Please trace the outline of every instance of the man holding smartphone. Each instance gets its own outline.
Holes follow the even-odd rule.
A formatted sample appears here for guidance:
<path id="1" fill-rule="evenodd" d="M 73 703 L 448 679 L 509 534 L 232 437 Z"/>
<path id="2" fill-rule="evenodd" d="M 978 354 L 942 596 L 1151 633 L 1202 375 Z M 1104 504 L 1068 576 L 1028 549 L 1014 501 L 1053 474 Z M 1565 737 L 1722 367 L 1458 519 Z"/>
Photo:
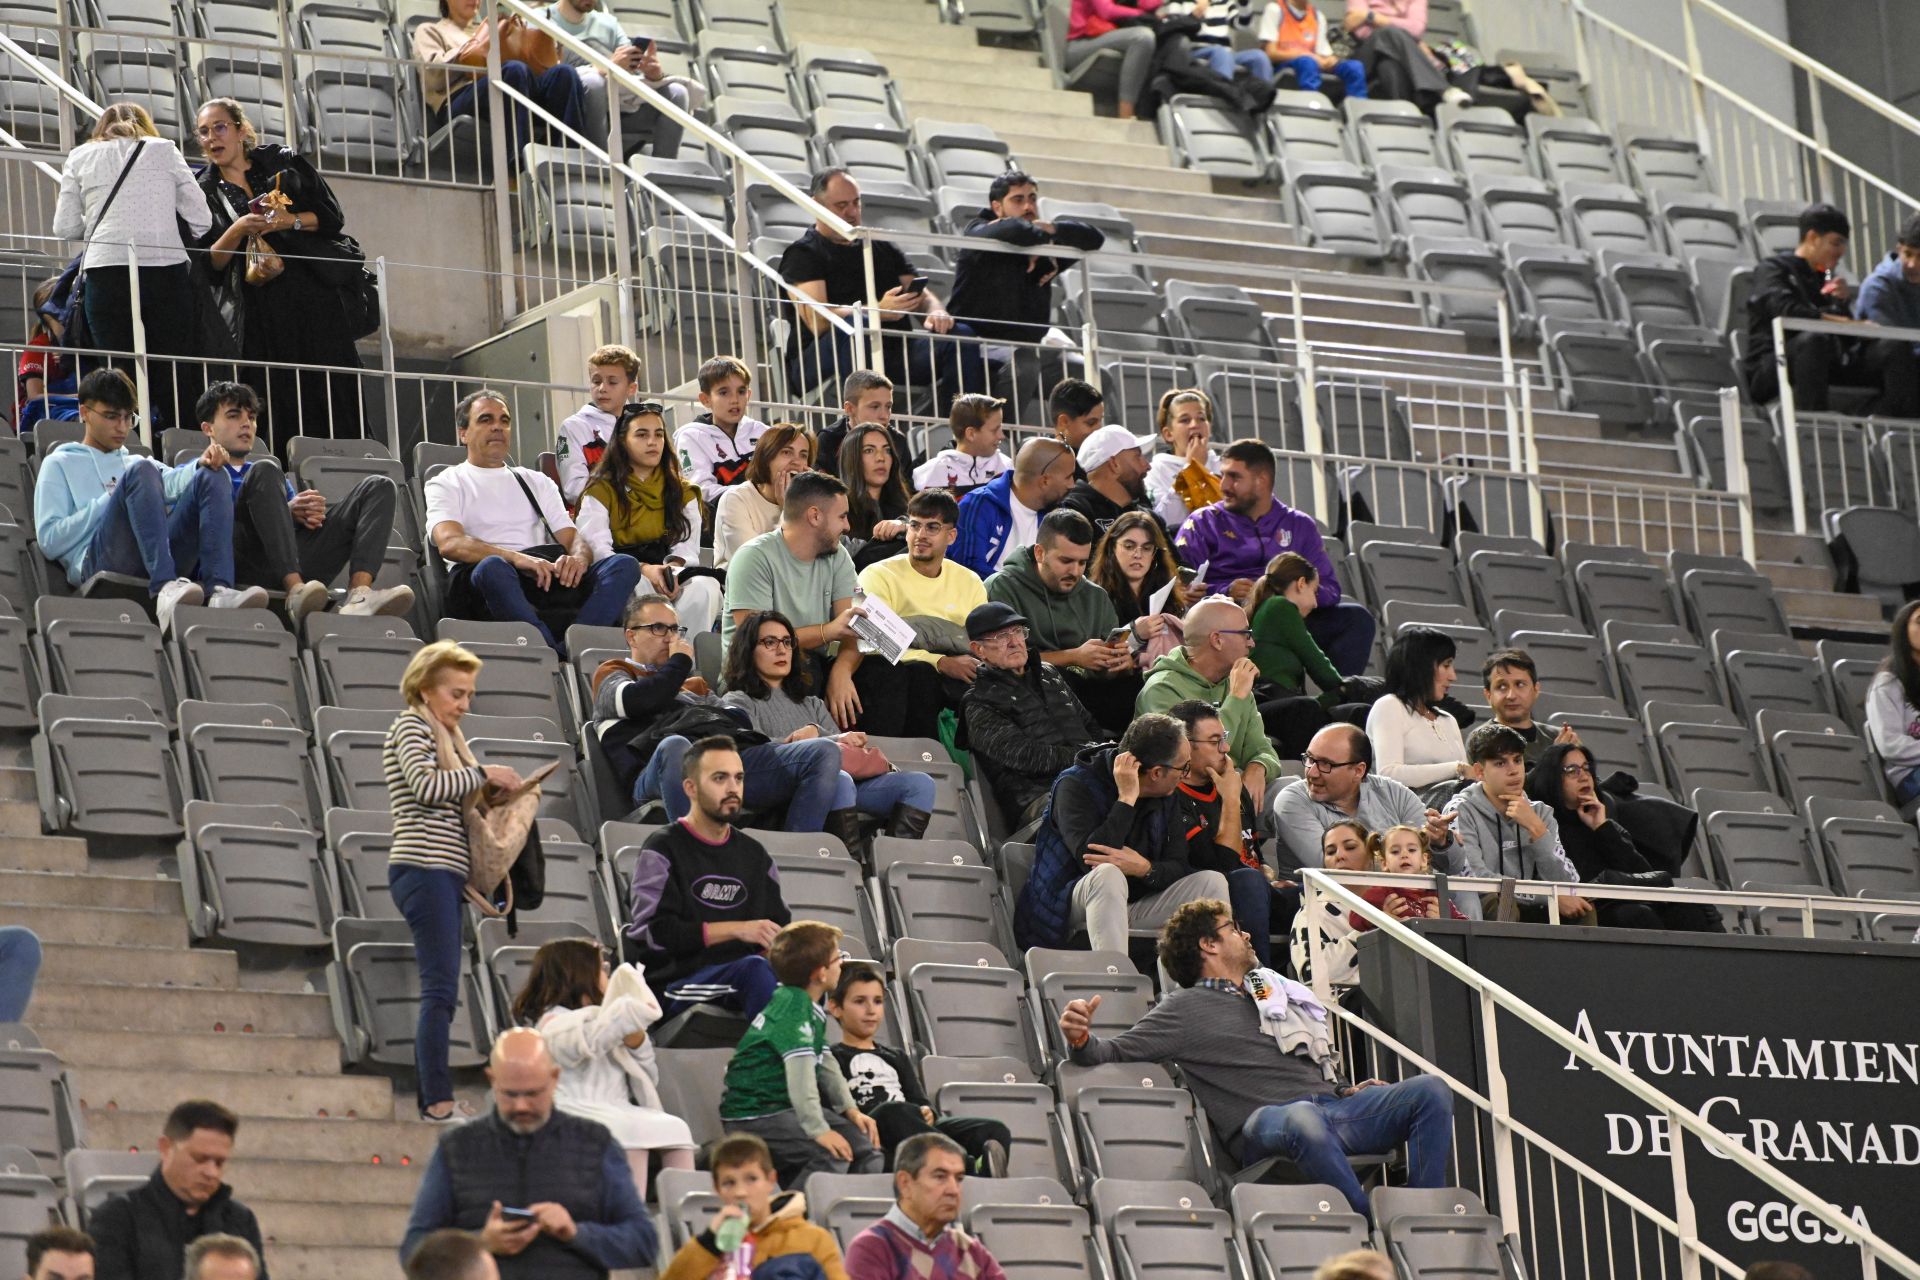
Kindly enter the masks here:
<path id="1" fill-rule="evenodd" d="M 555 0 L 545 15 L 558 26 L 648 85 L 683 111 L 697 111 L 706 97 L 703 86 L 691 78 L 666 75 L 660 62 L 657 43 L 650 34 L 628 36 L 601 0 Z M 620 103 L 620 140 L 623 157 L 635 154 L 650 138 L 654 158 L 676 159 L 683 136 L 683 126 L 650 102 L 627 90 L 613 91 L 603 71 L 563 44 L 560 48 L 566 62 L 578 69 L 583 90 L 586 131 L 590 137 L 611 137 L 610 102 Z"/>

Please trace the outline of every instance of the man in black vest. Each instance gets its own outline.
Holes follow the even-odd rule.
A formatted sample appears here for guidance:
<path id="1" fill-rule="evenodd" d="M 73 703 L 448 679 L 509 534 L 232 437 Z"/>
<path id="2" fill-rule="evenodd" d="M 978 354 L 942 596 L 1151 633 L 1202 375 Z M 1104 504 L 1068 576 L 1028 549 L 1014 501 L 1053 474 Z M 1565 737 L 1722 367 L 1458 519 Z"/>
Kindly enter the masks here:
<path id="1" fill-rule="evenodd" d="M 521 1027 L 504 1033 L 494 1045 L 488 1070 L 496 1107 L 487 1115 L 448 1131 L 441 1139 L 418 1190 L 400 1253 L 403 1264 L 430 1233 L 449 1226 L 476 1232 L 497 1261 L 501 1280 L 606 1280 L 611 1271 L 652 1266 L 656 1252 L 655 1230 L 632 1180 L 625 1152 L 603 1125 L 555 1110 L 554 1094 L 560 1073 L 538 1032 Z"/>
<path id="2" fill-rule="evenodd" d="M 166 1120 L 158 1145 L 161 1164 L 144 1187 L 112 1197 L 91 1216 L 89 1226 L 95 1242 L 95 1261 L 99 1280 L 183 1280 L 187 1247 L 202 1236 L 221 1234 L 239 1237 L 261 1252 L 261 1235 L 254 1215 L 222 1181 L 239 1123 L 234 1113 L 216 1102 L 192 1099 L 176 1106 Z M 258 1280 L 267 1280 L 263 1267 Z"/>

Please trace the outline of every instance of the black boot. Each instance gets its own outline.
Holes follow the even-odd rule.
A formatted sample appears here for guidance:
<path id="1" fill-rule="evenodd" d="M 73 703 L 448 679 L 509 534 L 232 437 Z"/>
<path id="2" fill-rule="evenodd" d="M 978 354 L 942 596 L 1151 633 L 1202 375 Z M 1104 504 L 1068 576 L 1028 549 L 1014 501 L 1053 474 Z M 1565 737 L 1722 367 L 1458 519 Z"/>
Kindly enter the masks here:
<path id="1" fill-rule="evenodd" d="M 864 866 L 871 866 L 872 860 L 870 842 L 861 823 L 861 815 L 856 808 L 846 808 L 830 811 L 825 817 L 822 829 L 824 833 L 837 837 L 848 850 L 851 855 Z"/>
<path id="2" fill-rule="evenodd" d="M 902 804 L 895 807 L 889 816 L 885 830 L 886 835 L 893 838 L 918 839 L 923 838 L 933 816 L 928 812 Z"/>

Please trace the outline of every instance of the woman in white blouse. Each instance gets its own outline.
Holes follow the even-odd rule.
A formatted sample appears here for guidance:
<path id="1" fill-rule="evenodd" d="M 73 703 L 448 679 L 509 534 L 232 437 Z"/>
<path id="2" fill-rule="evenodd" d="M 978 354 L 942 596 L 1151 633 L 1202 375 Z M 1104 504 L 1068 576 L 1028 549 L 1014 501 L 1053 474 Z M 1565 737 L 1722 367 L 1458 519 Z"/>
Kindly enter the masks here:
<path id="1" fill-rule="evenodd" d="M 814 446 L 813 438 L 804 428 L 790 424 L 773 424 L 758 438 L 743 481 L 727 488 L 715 506 L 714 564 L 723 567 L 745 542 L 778 526 L 788 480 L 794 475 L 811 468 Z"/>
<path id="2" fill-rule="evenodd" d="M 1373 703 L 1365 727 L 1376 757 L 1373 771 L 1417 790 L 1442 782 L 1470 776 L 1461 729 L 1455 719 L 1438 705 L 1456 679 L 1454 641 L 1444 633 L 1431 628 L 1415 627 L 1404 630 L 1389 650 L 1385 671 L 1386 694 Z"/>

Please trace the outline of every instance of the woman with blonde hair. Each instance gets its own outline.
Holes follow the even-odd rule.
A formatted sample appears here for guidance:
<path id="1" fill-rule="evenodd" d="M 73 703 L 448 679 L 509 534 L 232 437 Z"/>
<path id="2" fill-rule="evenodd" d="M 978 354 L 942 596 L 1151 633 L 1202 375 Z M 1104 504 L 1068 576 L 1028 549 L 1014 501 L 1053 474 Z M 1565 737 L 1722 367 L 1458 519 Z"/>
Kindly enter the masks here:
<path id="1" fill-rule="evenodd" d="M 788 480 L 813 466 L 814 440 L 804 427 L 789 423 L 771 424 L 757 440 L 743 482 L 727 488 L 715 505 L 714 565 L 724 567 L 739 548 L 753 538 L 778 526 Z"/>
<path id="2" fill-rule="evenodd" d="M 1156 414 L 1156 429 L 1169 451 L 1153 457 L 1145 483 L 1148 499 L 1168 530 L 1175 534 L 1193 511 L 1222 499 L 1219 478 L 1224 464 L 1219 454 L 1210 447 L 1214 408 L 1209 397 L 1197 388 L 1168 390 L 1160 399 Z"/>
<path id="3" fill-rule="evenodd" d="M 448 1061 L 450 1028 L 457 1004 L 463 909 L 471 859 L 462 805 L 468 794 L 488 785 L 515 788 L 522 780 L 513 768 L 475 763 L 458 726 L 470 707 L 482 660 L 454 641 L 438 641 L 418 649 L 403 674 L 399 688 L 407 706 L 390 727 L 383 746 L 383 770 L 389 792 L 393 831 L 389 860 L 389 892 L 412 931 L 420 973 L 420 998 L 415 1045 L 419 1112 L 423 1119 L 442 1123 L 467 1118 L 472 1111 L 455 1103 Z"/>

